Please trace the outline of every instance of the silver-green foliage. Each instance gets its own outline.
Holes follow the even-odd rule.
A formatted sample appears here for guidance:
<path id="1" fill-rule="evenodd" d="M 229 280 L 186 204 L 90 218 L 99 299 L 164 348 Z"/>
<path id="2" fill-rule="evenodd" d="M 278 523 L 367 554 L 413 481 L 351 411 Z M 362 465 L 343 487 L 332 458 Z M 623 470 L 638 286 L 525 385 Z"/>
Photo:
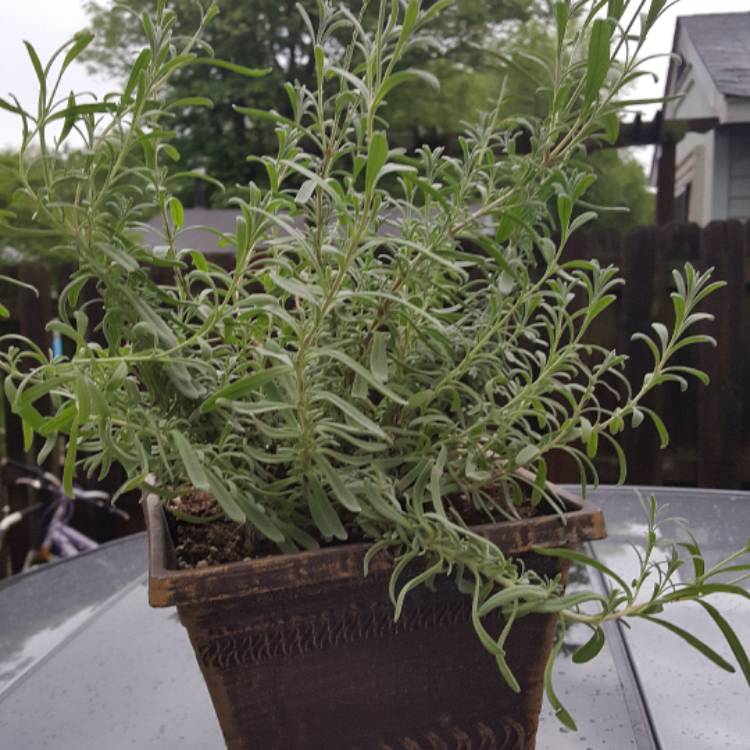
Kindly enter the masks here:
<path id="1" fill-rule="evenodd" d="M 652 617 L 664 602 L 713 593 L 705 570 L 685 585 L 644 556 L 642 582 L 629 586 L 614 574 L 614 594 L 563 597 L 560 583 L 525 569 L 465 526 L 458 503 L 491 520 L 515 517 L 522 498 L 559 508 L 545 481 L 549 453 L 563 450 L 579 464 L 583 484 L 596 479 L 592 460 L 605 442 L 625 461 L 617 440 L 627 423 L 653 422 L 666 444 L 667 433 L 659 417 L 642 404 L 647 393 L 662 384 L 704 374 L 676 364 L 673 355 L 685 346 L 713 341 L 693 327 L 708 316 L 695 310 L 718 285 L 689 265 L 675 275 L 674 324 L 639 336 L 653 353 L 653 370 L 632 387 L 622 376 L 626 357 L 586 341 L 591 324 L 615 299 L 618 269 L 591 261 L 565 260 L 566 243 L 594 214 L 573 214 L 594 179 L 568 164 L 590 139 L 615 137 L 623 90 L 640 75 L 639 52 L 665 2 L 557 2 L 558 45 L 554 60 L 527 59 L 545 73 L 549 114 L 542 120 L 501 117 L 502 96 L 477 123 L 467 125 L 457 158 L 425 147 L 412 156 L 391 147 L 379 109 L 398 84 L 419 79 L 427 96 L 437 82 L 425 72 L 399 69 L 400 57 L 417 45 L 432 46 L 428 23 L 451 0 L 441 0 L 424 11 L 419 0 L 381 2 L 378 27 L 366 30 L 346 9 L 321 0 L 316 25 L 307 18 L 318 87 L 287 86 L 291 116 L 243 108 L 237 114 L 276 122 L 277 153 L 250 156 L 264 165 L 270 187 L 244 186 L 234 233 L 221 238 L 236 254 L 236 269 L 228 273 L 196 249 L 176 251 L 184 210 L 170 191 L 169 163 L 180 158 L 168 141 L 171 110 L 211 104 L 199 98 L 166 103 L 160 93 L 168 77 L 184 66 L 214 61 L 197 36 L 186 40 L 171 37 L 174 15 L 160 2 L 154 17 L 142 17 L 147 42 L 122 91 L 93 104 L 72 96 L 56 100 L 55 63 L 75 58 L 89 38 L 78 37 L 44 68 L 28 46 L 41 85 L 37 113 L 3 101 L 23 118 L 22 179 L 35 159 L 45 173 L 44 189 L 27 188 L 62 244 L 74 249 L 81 265 L 60 297 L 60 318 L 50 326 L 73 343 L 74 355 L 52 359 L 37 349 L 12 348 L 5 358 L 7 396 L 24 422 L 28 447 L 37 433 L 46 439 L 43 458 L 63 435 L 67 442 L 64 481 L 68 488 L 78 467 L 103 477 L 117 461 L 131 477 L 122 489 L 148 488 L 169 499 L 193 487 L 211 491 L 228 517 L 248 524 L 286 553 L 358 534 L 374 541 L 369 556 L 388 550 L 396 560 L 390 591 L 398 618 L 408 591 L 441 575 L 452 575 L 473 600 L 473 625 L 510 687 L 519 688 L 505 661 L 504 643 L 513 622 L 532 612 L 561 611 L 561 623 L 584 620 L 596 635 L 581 657 L 593 655 L 602 641 L 601 623 L 624 616 Z M 146 202 L 163 217 L 164 246 L 154 253 L 143 245 L 136 220 Z M 103 346 L 94 342 L 80 295 L 95 288 L 104 304 Z M 74 131 L 85 141 L 85 164 L 71 173 L 55 157 L 61 141 Z M 492 635 L 482 621 L 501 607 L 508 626 Z M 636 595 L 657 573 L 662 583 L 643 602 Z M 55 416 L 42 418 L 34 403 L 51 396 Z M 60 185 L 74 183 L 75 199 L 62 200 Z M 56 120 L 65 124 L 56 141 L 46 134 Z M 155 266 L 169 283 L 151 281 Z"/>

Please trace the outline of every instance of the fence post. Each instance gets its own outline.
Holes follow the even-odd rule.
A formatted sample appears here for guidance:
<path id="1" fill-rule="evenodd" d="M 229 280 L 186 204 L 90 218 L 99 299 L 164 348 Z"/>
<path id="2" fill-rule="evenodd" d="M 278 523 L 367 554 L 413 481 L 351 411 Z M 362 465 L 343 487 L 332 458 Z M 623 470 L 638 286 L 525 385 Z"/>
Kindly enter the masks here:
<path id="1" fill-rule="evenodd" d="M 51 339 L 45 325 L 52 317 L 52 308 L 50 275 L 48 269 L 40 263 L 22 263 L 17 269 L 17 279 L 38 289 L 38 296 L 25 289 L 18 289 L 13 316 L 16 320 L 18 333 L 33 341 L 45 352 L 49 349 Z M 27 463 L 33 460 L 24 450 L 21 422 L 19 418 L 11 412 L 6 402 L 5 407 L 5 455 L 13 459 Z M 13 570 L 20 570 L 30 541 L 34 539 L 37 533 L 36 519 L 32 518 L 13 529 L 8 538 Z M 28 488 L 11 485 L 6 487 L 8 502 L 11 510 L 23 509 L 30 504 L 31 499 Z M 43 415 L 49 411 L 49 399 L 44 399 L 35 405 Z M 38 442 L 34 447 L 37 451 L 42 447 Z"/>
<path id="2" fill-rule="evenodd" d="M 660 151 L 657 169 L 657 181 L 656 218 L 657 224 L 662 225 L 668 224 L 674 220 L 675 200 L 676 142 L 670 140 L 661 143 L 659 147 Z"/>
<path id="3" fill-rule="evenodd" d="M 547 463 L 547 469 L 550 480 L 558 484 L 568 483 L 575 484 L 580 481 L 579 471 L 574 461 L 568 454 L 561 451 L 554 451 L 545 456 Z M 595 248 L 598 235 L 587 232 L 579 232 L 572 235 L 565 248 L 564 261 L 577 260 L 589 260 L 592 256 L 592 247 Z"/>
<path id="4" fill-rule="evenodd" d="M 703 487 L 737 488 L 741 485 L 742 427 L 743 397 L 745 392 L 741 362 L 742 352 L 745 235 L 743 226 L 739 221 L 713 222 L 704 229 L 701 251 L 702 267 L 715 267 L 714 278 L 725 281 L 727 286 L 710 297 L 702 304 L 702 310 L 716 315 L 716 321 L 700 329 L 714 336 L 720 344 L 716 349 L 703 345 L 700 355 L 700 366 L 711 378 L 711 383 L 701 395 L 699 404 L 698 453 L 698 485 Z"/>
<path id="5" fill-rule="evenodd" d="M 651 322 L 659 319 L 660 306 L 664 297 L 666 264 L 665 233 L 657 227 L 650 226 L 636 229 L 627 235 L 623 244 L 621 270 L 626 283 L 622 293 L 618 335 L 618 350 L 628 356 L 625 373 L 635 392 L 640 388 L 645 374 L 651 371 L 654 363 L 649 349 L 641 342 L 630 340 L 634 332 L 653 333 L 650 327 Z M 648 419 L 639 427 L 633 430 L 628 424 L 622 436 L 622 445 L 628 461 L 627 482 L 658 485 L 662 483 L 662 461 L 660 453 L 658 435 Z M 656 389 L 646 399 L 644 404 L 658 413 L 662 411 L 663 395 L 660 389 Z"/>
<path id="6" fill-rule="evenodd" d="M 697 485 L 698 447 L 698 404 L 704 393 L 704 387 L 698 381 L 689 378 L 689 389 L 684 394 L 676 383 L 664 385 L 664 405 L 663 419 L 670 433 L 670 446 L 663 456 L 662 480 L 666 484 Z M 687 261 L 697 268 L 701 267 L 702 228 L 695 224 L 671 224 L 664 229 L 669 238 L 665 246 L 668 256 L 664 259 L 667 272 L 676 269 L 681 272 Z M 672 364 L 696 368 L 700 368 L 699 347 L 687 347 L 677 352 Z M 674 314 L 667 295 L 677 288 L 672 279 L 665 272 L 665 289 L 661 290 L 666 313 L 664 323 L 672 323 Z"/>

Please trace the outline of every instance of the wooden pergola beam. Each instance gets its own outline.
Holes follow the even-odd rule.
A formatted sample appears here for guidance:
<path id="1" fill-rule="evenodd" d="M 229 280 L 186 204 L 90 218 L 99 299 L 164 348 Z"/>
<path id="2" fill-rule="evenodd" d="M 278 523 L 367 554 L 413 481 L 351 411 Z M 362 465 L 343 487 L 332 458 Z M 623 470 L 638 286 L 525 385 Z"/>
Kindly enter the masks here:
<path id="1" fill-rule="evenodd" d="M 657 145 L 667 143 L 675 143 L 679 141 L 689 132 L 705 133 L 714 129 L 719 123 L 718 118 L 696 118 L 681 120 L 664 120 L 660 111 L 651 121 L 642 121 L 640 117 L 636 117 L 634 121 L 621 124 L 618 140 L 613 144 L 604 144 L 600 147 L 610 147 L 619 148 L 637 146 Z"/>
<path id="2" fill-rule="evenodd" d="M 589 150 L 655 145 L 678 142 L 689 132 L 704 133 L 714 129 L 719 123 L 718 118 L 695 118 L 683 120 L 664 120 L 660 111 L 652 120 L 644 121 L 638 116 L 632 121 L 621 124 L 617 140 L 613 144 L 600 139 L 593 140 L 586 144 Z M 389 140 L 392 146 L 402 147 L 410 152 L 423 145 L 427 145 L 432 148 L 443 147 L 450 156 L 460 154 L 458 133 L 418 130 L 413 131 L 389 131 Z M 522 132 L 516 140 L 517 153 L 526 153 L 530 147 Z"/>
<path id="3" fill-rule="evenodd" d="M 676 141 L 667 141 L 660 144 L 660 153 L 658 159 L 657 176 L 656 221 L 657 225 L 663 225 L 674 221 L 675 205 L 675 195 L 676 149 Z"/>

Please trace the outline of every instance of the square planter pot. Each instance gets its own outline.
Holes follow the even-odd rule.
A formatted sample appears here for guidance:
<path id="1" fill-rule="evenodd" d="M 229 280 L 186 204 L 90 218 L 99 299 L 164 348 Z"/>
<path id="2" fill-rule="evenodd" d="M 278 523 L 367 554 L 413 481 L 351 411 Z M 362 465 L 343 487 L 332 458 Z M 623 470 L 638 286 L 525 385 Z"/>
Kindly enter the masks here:
<path id="1" fill-rule="evenodd" d="M 440 580 L 434 592 L 420 586 L 409 595 L 398 623 L 387 593 L 389 562 L 383 557 L 376 559 L 367 578 L 362 574 L 366 544 L 351 544 L 194 570 L 178 570 L 164 512 L 153 495 L 145 498 L 150 557 L 149 602 L 155 607 L 176 606 L 182 623 L 187 629 L 229 748 L 236 750 L 521 750 L 533 749 L 543 693 L 543 670 L 555 637 L 555 615 L 529 615 L 515 625 L 506 646 L 509 664 L 522 688 L 518 695 L 505 686 L 492 657 L 480 644 L 470 622 L 470 600 L 449 580 Z M 557 489 L 567 508 L 565 525 L 556 515 L 474 528 L 537 572 L 566 577 L 566 562 L 529 553 L 531 546 L 569 546 L 606 536 L 602 512 Z M 492 630 L 502 627 L 500 614 Z"/>

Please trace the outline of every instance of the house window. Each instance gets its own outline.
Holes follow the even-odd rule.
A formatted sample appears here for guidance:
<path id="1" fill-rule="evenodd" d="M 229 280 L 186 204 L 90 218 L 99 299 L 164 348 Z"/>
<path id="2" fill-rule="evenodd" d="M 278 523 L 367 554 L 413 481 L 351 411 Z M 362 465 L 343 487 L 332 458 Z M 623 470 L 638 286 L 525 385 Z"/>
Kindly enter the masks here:
<path id="1" fill-rule="evenodd" d="M 680 224 L 689 222 L 690 197 L 691 193 L 691 185 L 689 182 L 680 194 L 675 197 L 674 208 L 674 222 Z"/>

